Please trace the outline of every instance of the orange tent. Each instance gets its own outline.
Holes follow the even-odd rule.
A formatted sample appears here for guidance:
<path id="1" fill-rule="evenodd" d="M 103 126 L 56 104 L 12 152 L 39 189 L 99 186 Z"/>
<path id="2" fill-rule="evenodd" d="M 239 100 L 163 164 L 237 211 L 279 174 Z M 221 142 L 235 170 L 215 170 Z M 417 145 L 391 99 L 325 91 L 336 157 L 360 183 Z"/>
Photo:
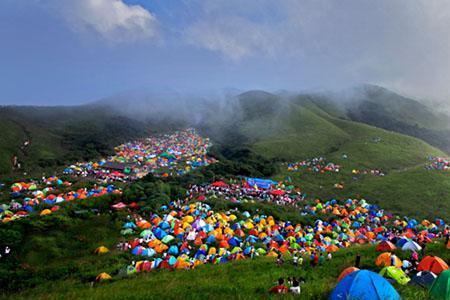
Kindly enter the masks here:
<path id="1" fill-rule="evenodd" d="M 379 266 L 391 266 L 391 253 L 389 252 L 384 252 L 378 256 L 375 262 L 376 265 Z M 402 264 L 401 260 L 397 257 L 396 256 L 395 262 L 395 266 L 400 268 L 402 265 Z"/>
<path id="2" fill-rule="evenodd" d="M 338 278 L 338 282 L 340 281 L 346 276 L 351 273 L 355 271 L 358 271 L 359 269 L 360 268 L 352 267 L 348 267 L 342 271 Z"/>
<path id="3" fill-rule="evenodd" d="M 328 252 L 335 252 L 339 250 L 339 246 L 338 248 L 337 246 L 333 244 L 329 246 L 326 248 L 327 253 Z"/>
<path id="4" fill-rule="evenodd" d="M 272 257 L 277 257 L 278 255 L 276 252 L 272 251 L 271 251 L 265 256 Z"/>
<path id="5" fill-rule="evenodd" d="M 420 271 L 428 271 L 432 272 L 436 274 L 439 274 L 444 271 L 449 269 L 449 267 L 445 261 L 440 258 L 436 256 L 425 256 L 419 264 L 417 270 Z"/>
<path id="6" fill-rule="evenodd" d="M 376 251 L 384 252 L 389 251 L 394 251 L 396 248 L 396 246 L 390 242 L 388 241 L 383 241 L 379 243 L 376 248 Z"/>

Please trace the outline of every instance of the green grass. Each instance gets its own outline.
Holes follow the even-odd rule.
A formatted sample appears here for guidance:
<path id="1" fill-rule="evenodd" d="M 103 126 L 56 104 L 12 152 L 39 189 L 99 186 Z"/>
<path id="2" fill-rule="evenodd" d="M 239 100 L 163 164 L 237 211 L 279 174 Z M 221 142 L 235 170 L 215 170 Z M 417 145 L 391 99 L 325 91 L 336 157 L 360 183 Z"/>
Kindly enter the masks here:
<path id="1" fill-rule="evenodd" d="M 177 270 L 173 271 L 159 270 L 122 279 L 115 278 L 110 282 L 100 283 L 92 287 L 87 283 L 82 283 L 75 279 L 57 280 L 43 284 L 33 289 L 14 294 L 4 296 L 5 298 L 24 299 L 166 299 L 243 299 L 296 298 L 289 295 L 282 297 L 271 296 L 268 291 L 275 283 L 279 277 L 300 276 L 305 278 L 306 282 L 302 287 L 301 299 L 327 299 L 329 294 L 336 284 L 336 280 L 342 270 L 353 264 L 356 253 L 360 253 L 362 257 L 362 267 L 378 272 L 381 269 L 374 266 L 374 260 L 379 253 L 375 252 L 373 246 L 361 246 L 336 252 L 331 262 L 327 262 L 322 266 L 311 268 L 306 261 L 303 267 L 295 268 L 288 258 L 284 266 L 280 267 L 276 266 L 273 258 L 258 258 L 254 260 L 247 260 L 219 265 L 208 265 L 200 266 L 194 270 Z M 404 299 L 426 299 L 427 291 L 420 288 L 408 286 L 400 286 L 396 284 L 395 287 Z M 450 258 L 450 253 L 444 249 L 442 242 L 440 244 L 430 245 L 427 250 L 429 254 L 438 255 L 447 260 Z M 396 254 L 400 257 L 407 257 L 406 253 L 401 251 Z M 98 272 L 104 271 L 100 268 Z"/>
<path id="2" fill-rule="evenodd" d="M 304 107 L 294 104 L 289 104 L 288 108 L 280 114 L 260 120 L 249 122 L 243 125 L 242 133 L 254 140 L 254 149 L 259 153 L 269 158 L 277 158 L 287 160 L 297 159 L 314 155 L 318 153 L 325 153 L 329 152 L 350 139 L 350 137 L 347 133 L 324 118 Z"/>

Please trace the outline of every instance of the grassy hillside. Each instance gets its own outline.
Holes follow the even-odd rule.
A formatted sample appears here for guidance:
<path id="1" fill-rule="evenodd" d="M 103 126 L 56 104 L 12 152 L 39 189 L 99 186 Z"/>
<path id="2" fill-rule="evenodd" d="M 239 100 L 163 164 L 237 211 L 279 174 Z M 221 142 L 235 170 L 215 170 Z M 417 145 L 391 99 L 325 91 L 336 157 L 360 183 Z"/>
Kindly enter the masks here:
<path id="1" fill-rule="evenodd" d="M 153 124 L 138 121 L 106 111 L 102 108 L 76 107 L 51 107 L 47 108 L 27 107 L 0 107 L 0 175 L 4 174 L 6 178 L 25 172 L 35 174 L 42 172 L 50 172 L 65 164 L 84 159 L 90 159 L 111 154 L 114 146 L 126 141 L 146 136 L 151 132 L 159 132 L 162 128 Z M 22 165 L 22 169 L 12 173 L 11 157 L 16 154 Z M 30 142 L 29 146 L 21 147 L 26 140 Z"/>
<path id="2" fill-rule="evenodd" d="M 342 107 L 346 110 L 346 117 L 356 121 L 420 138 L 433 145 L 447 152 L 450 152 L 450 117 L 419 102 L 413 99 L 402 96 L 378 86 L 367 85 L 353 90 L 352 95 L 344 100 L 338 100 L 332 97 L 328 99 L 328 102 L 334 103 L 335 106 Z M 319 100 L 318 104 L 322 104 Z"/>
<path id="3" fill-rule="evenodd" d="M 258 120 L 244 123 L 241 130 L 243 134 L 254 139 L 254 149 L 261 154 L 270 158 L 276 158 L 286 160 L 291 160 L 316 155 L 319 153 L 327 153 L 333 151 L 351 138 L 347 133 L 337 126 L 306 108 L 293 104 L 288 104 L 288 107 L 281 113 Z"/>
<path id="4" fill-rule="evenodd" d="M 339 163 L 343 153 L 349 157 L 345 162 L 351 166 L 381 168 L 388 170 L 410 167 L 421 163 L 425 163 L 429 155 L 445 155 L 443 152 L 416 138 L 388 131 L 382 129 L 343 119 L 331 114 L 331 110 L 327 111 L 323 110 L 308 98 L 299 98 L 288 100 L 274 97 L 270 98 L 273 109 L 268 113 L 261 112 L 257 106 L 261 101 L 259 93 L 254 94 L 255 99 L 249 98 L 248 92 L 243 100 L 244 115 L 258 115 L 258 118 L 247 117 L 240 121 L 238 128 L 239 132 L 257 152 L 271 159 L 275 158 L 285 160 L 304 159 L 324 155 Z M 255 109 L 257 113 L 247 111 Z M 249 102 L 256 105 L 251 106 Z"/>

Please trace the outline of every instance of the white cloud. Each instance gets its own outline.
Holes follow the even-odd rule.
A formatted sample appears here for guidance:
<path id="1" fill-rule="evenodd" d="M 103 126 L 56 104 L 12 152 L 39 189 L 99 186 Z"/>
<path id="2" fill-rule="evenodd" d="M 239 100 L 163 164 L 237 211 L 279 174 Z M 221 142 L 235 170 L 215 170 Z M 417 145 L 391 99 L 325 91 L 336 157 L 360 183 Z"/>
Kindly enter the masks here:
<path id="1" fill-rule="evenodd" d="M 93 32 L 105 39 L 112 42 L 122 42 L 140 40 L 153 38 L 157 36 L 159 24 L 155 16 L 150 12 L 141 6 L 137 5 L 129 5 L 120 0 L 52 0 L 46 3 L 51 3 L 51 7 L 58 15 L 62 17 L 73 30 L 77 32 Z"/>
<path id="2" fill-rule="evenodd" d="M 204 48 L 221 53 L 221 54 L 234 60 L 238 60 L 246 56 L 250 56 L 259 51 L 269 54 L 273 53 L 273 48 L 274 44 L 272 40 L 272 31 L 268 28 L 254 23 L 240 17 L 228 17 L 226 18 L 219 18 L 214 20 L 198 22 L 192 25 L 186 32 L 186 36 L 189 42 Z"/>
<path id="3" fill-rule="evenodd" d="M 189 25 L 185 31 L 185 36 L 190 44 L 219 53 L 223 57 L 238 61 L 252 57 L 266 61 L 285 63 L 310 73 L 317 72 L 317 81 L 324 85 L 346 82 L 369 82 L 382 84 L 421 97 L 450 98 L 450 89 L 448 85 L 450 78 L 450 2 L 442 0 L 420 0 L 413 2 L 406 0 L 393 1 L 389 0 L 371 1 L 349 0 L 336 1 L 312 0 L 281 0 L 277 1 L 263 0 L 248 1 L 230 0 L 197 1 L 200 8 L 196 20 Z"/>

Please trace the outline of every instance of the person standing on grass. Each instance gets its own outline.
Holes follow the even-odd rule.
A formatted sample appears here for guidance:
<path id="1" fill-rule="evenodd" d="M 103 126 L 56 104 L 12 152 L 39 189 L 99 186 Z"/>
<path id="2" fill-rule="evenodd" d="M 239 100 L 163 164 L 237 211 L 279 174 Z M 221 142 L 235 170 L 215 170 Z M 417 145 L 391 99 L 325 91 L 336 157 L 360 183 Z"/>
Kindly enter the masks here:
<path id="1" fill-rule="evenodd" d="M 296 267 L 298 267 L 298 261 L 299 259 L 298 254 L 296 251 L 293 256 L 293 265 Z"/>
<path id="2" fill-rule="evenodd" d="M 323 265 L 324 261 L 325 263 L 325 258 L 323 254 L 324 253 L 320 253 L 320 255 L 318 261 L 319 265 Z"/>
<path id="3" fill-rule="evenodd" d="M 301 291 L 300 286 L 300 282 L 295 278 L 297 277 L 293 277 L 292 286 L 290 287 L 290 291 L 291 293 L 296 295 L 300 295 Z"/>
<path id="4" fill-rule="evenodd" d="M 283 278 L 279 278 L 278 281 L 278 285 L 275 286 L 270 289 L 270 292 L 274 294 L 287 294 L 288 292 L 288 288 L 285 284 L 284 286 L 284 280 Z"/>
<path id="5" fill-rule="evenodd" d="M 317 266 L 319 263 L 320 259 L 318 254 L 316 253 L 315 252 L 314 259 L 314 266 Z"/>
<path id="6" fill-rule="evenodd" d="M 422 242 L 421 247 L 421 254 L 422 258 L 425 257 L 426 242 L 424 242 L 426 241 Z"/>
<path id="7" fill-rule="evenodd" d="M 356 268 L 360 268 L 361 256 L 359 253 L 356 255 L 355 262 L 355 266 Z"/>

